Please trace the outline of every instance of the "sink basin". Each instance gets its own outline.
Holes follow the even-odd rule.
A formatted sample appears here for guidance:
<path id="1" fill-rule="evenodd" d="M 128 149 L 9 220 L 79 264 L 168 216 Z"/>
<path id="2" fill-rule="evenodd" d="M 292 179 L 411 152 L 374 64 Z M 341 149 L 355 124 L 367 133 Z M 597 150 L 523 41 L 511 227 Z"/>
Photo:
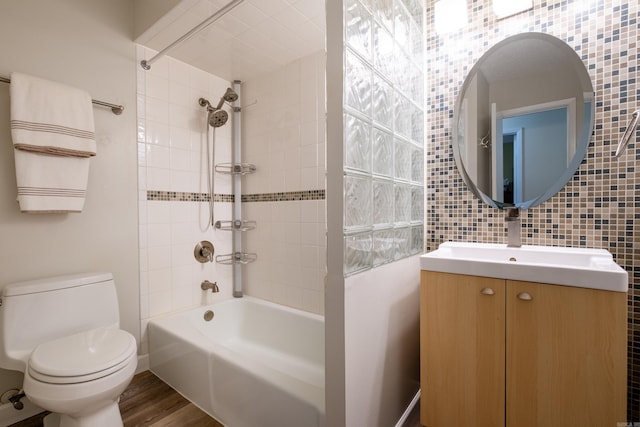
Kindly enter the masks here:
<path id="1" fill-rule="evenodd" d="M 603 249 L 568 248 L 524 245 L 518 248 L 512 248 L 499 244 L 448 242 L 441 244 L 438 249 L 421 256 L 421 269 L 424 270 L 517 280 L 622 292 L 628 292 L 628 273 L 614 262 L 611 253 Z"/>

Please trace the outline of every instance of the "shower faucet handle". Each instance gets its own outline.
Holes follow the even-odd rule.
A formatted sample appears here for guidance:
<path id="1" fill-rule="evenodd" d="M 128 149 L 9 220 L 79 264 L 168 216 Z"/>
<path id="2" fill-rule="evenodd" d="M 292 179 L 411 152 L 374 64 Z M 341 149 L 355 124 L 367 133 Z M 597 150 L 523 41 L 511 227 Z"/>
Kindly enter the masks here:
<path id="1" fill-rule="evenodd" d="M 206 246 L 202 248 L 201 251 L 202 256 L 206 258 L 211 262 L 213 258 L 213 252 L 210 250 Z"/>
<path id="2" fill-rule="evenodd" d="M 209 262 L 213 262 L 214 258 L 214 247 L 212 243 L 208 241 L 201 241 L 195 246 L 194 251 L 194 256 L 198 262 L 203 263 Z"/>

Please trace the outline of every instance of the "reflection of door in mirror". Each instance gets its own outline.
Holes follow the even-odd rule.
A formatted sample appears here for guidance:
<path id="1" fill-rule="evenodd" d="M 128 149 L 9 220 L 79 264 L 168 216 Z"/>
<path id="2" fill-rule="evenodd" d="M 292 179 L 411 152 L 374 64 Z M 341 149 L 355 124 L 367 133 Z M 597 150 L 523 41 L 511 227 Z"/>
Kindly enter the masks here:
<path id="1" fill-rule="evenodd" d="M 492 199 L 504 205 L 503 194 L 503 156 L 502 147 L 503 124 L 501 119 L 502 117 L 498 111 L 496 103 L 491 103 L 491 123 L 492 145 L 493 149 L 491 155 L 491 176 L 492 180 L 491 185 L 491 194 Z"/>
<path id="2" fill-rule="evenodd" d="M 501 135 L 514 133 L 519 128 L 521 132 L 519 145 L 515 146 L 514 154 L 520 157 L 521 162 L 514 164 L 514 178 L 518 180 L 516 194 L 512 203 L 504 199 L 504 203 L 521 204 L 533 199 L 550 187 L 565 171 L 571 158 L 575 152 L 575 98 L 556 102 L 505 111 L 497 112 L 496 119 L 500 124 L 496 126 L 503 129 Z M 538 166 L 536 173 L 532 173 L 534 165 Z M 523 168 L 523 165 L 530 165 L 532 168 Z M 495 154 L 504 157 L 504 153 Z M 503 172 L 502 180 L 506 179 Z M 540 173 L 541 168 L 546 173 Z M 505 164 L 503 159 L 500 164 Z"/>
<path id="3" fill-rule="evenodd" d="M 520 204 L 524 201 L 522 197 L 523 191 L 523 175 L 522 148 L 523 128 L 505 128 L 503 131 L 503 155 L 504 203 L 508 205 L 515 205 Z"/>
<path id="4" fill-rule="evenodd" d="M 514 133 L 503 133 L 503 199 L 505 204 L 514 204 L 514 191 L 513 187 L 514 181 Z"/>

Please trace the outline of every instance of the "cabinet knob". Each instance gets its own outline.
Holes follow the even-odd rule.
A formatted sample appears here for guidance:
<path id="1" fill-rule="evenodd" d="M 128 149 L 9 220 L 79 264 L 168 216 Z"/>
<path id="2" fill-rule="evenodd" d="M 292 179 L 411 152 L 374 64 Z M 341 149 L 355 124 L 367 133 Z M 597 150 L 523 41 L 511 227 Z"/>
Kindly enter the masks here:
<path id="1" fill-rule="evenodd" d="M 526 292 L 524 292 L 517 294 L 517 296 L 520 300 L 526 301 L 530 301 L 534 299 L 533 298 L 530 294 Z"/>
<path id="2" fill-rule="evenodd" d="M 493 289 L 489 288 L 484 288 L 479 292 L 483 295 L 494 295 L 495 293 Z"/>

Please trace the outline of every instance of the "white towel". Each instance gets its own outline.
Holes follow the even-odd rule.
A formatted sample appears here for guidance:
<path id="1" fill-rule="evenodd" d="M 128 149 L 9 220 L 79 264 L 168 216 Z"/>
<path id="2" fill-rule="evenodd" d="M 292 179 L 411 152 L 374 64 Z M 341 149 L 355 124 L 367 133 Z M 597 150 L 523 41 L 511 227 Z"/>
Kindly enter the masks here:
<path id="1" fill-rule="evenodd" d="M 90 157 L 96 155 L 93 112 L 90 95 L 82 90 L 24 74 L 13 72 L 11 76 L 10 94 L 11 98 L 11 127 L 12 137 L 15 148 L 28 151 L 35 151 L 52 154 L 82 157 Z"/>
<path id="2" fill-rule="evenodd" d="M 11 130 L 14 147 L 18 193 L 18 200 L 21 212 L 43 213 L 66 212 L 81 212 L 84 205 L 91 156 L 96 155 L 93 114 L 91 98 L 86 92 L 71 87 L 18 73 L 12 73 L 10 93 L 11 97 Z"/>
<path id="3" fill-rule="evenodd" d="M 53 155 L 14 149 L 16 168 L 17 187 L 18 193 L 17 198 L 21 211 L 27 213 L 54 213 L 81 212 L 84 205 L 89 172 L 90 160 L 86 158 Z"/>

